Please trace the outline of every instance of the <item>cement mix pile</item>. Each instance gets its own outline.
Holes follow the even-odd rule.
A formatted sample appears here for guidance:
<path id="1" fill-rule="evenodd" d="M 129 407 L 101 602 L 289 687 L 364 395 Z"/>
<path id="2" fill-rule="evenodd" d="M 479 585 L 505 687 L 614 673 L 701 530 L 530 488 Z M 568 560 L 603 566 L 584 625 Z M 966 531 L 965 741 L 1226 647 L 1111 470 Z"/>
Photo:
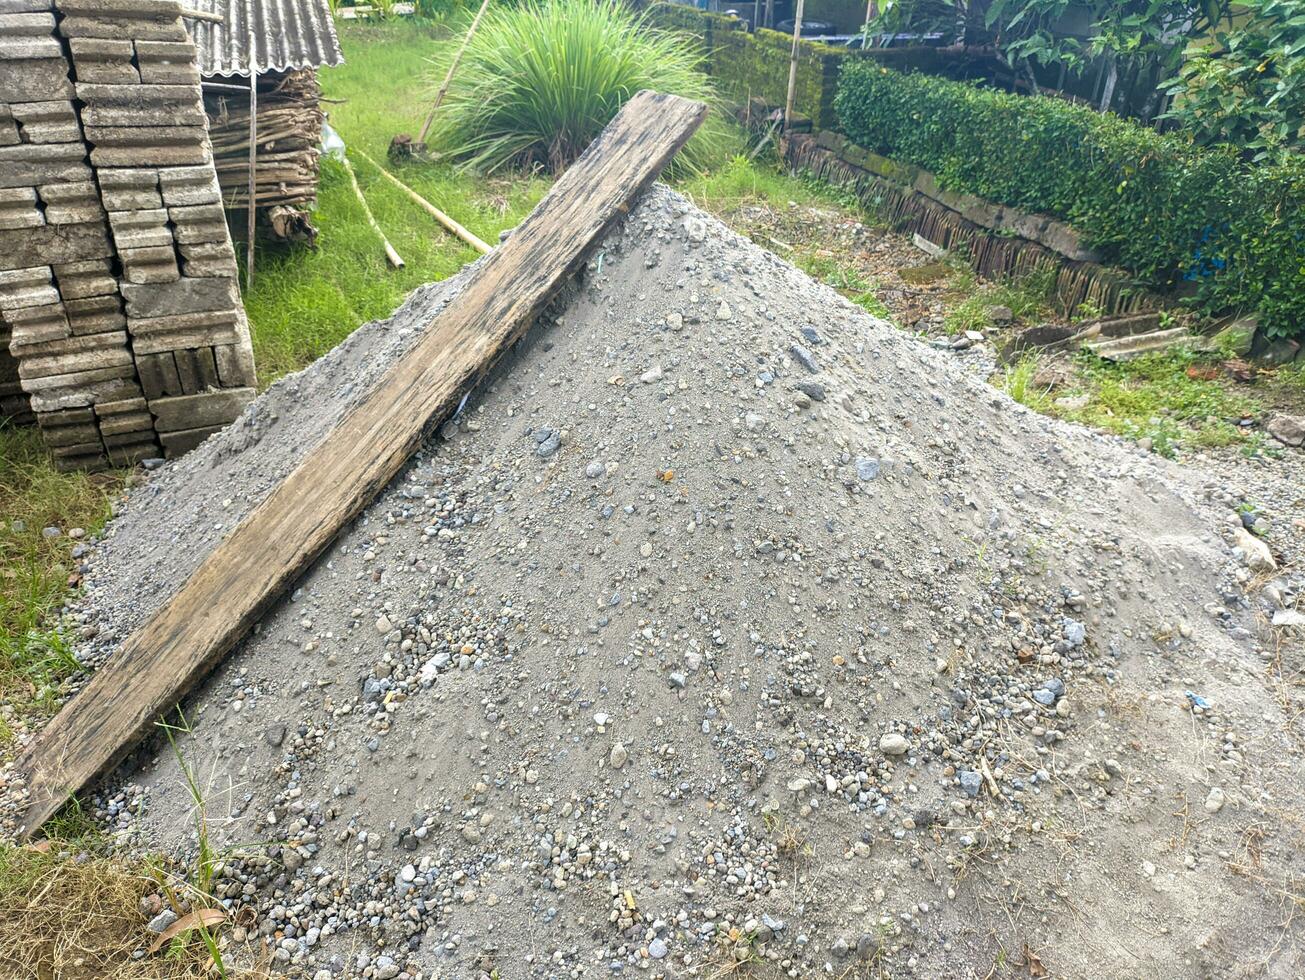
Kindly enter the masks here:
<path id="1" fill-rule="evenodd" d="M 194 855 L 200 825 L 224 858 L 213 890 L 227 907 L 250 906 L 239 936 L 270 948 L 277 970 L 300 977 L 932 977 L 1292 977 L 1305 973 L 1300 908 L 1301 725 L 1265 678 L 1274 643 L 1244 589 L 1272 577 L 1220 494 L 1134 446 L 1035 414 L 657 186 L 597 247 L 571 290 L 183 706 L 190 734 L 177 735 L 179 757 L 157 738 L 93 795 L 91 807 L 131 847 Z M 95 553 L 82 613 L 88 660 L 102 662 L 329 429 L 460 288 L 458 278 L 416 291 L 390 321 L 367 325 L 319 363 L 272 386 L 235 424 L 137 490 Z"/>

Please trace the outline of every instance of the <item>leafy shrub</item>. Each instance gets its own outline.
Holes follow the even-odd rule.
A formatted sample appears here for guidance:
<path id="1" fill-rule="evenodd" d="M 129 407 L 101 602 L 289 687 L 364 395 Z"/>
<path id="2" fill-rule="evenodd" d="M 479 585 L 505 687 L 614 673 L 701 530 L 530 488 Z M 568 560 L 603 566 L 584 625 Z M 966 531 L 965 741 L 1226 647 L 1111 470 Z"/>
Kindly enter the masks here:
<path id="1" fill-rule="evenodd" d="M 1238 0 L 1239 15 L 1216 33 L 1213 45 L 1208 37 L 1194 37 L 1178 76 L 1163 87 L 1176 99 L 1167 116 L 1200 143 L 1228 142 L 1262 159 L 1280 158 L 1305 148 L 1305 20 L 1299 0 Z"/>
<path id="2" fill-rule="evenodd" d="M 1237 198 L 1242 205 L 1235 210 L 1229 224 L 1225 247 L 1226 271 L 1208 285 L 1210 304 L 1258 311 L 1262 324 L 1277 336 L 1305 336 L 1305 159 L 1297 154 L 1274 166 L 1250 167 L 1239 179 Z"/>
<path id="3" fill-rule="evenodd" d="M 946 187 L 1066 220 L 1106 259 L 1154 286 L 1166 287 L 1192 280 L 1207 308 L 1257 308 L 1268 332 L 1285 336 L 1305 331 L 1305 175 L 1299 159 L 1274 167 L 1247 167 L 1232 147 L 1196 148 L 1177 136 L 1161 134 L 1127 120 L 1056 99 L 1015 95 L 922 75 L 903 75 L 866 62 L 843 69 L 836 103 L 843 130 L 853 140 L 887 156 L 931 170 Z"/>
<path id="4" fill-rule="evenodd" d="M 707 76 L 699 70 L 700 55 L 683 35 L 657 30 L 641 15 L 615 0 L 531 0 L 516 7 L 490 7 L 465 53 L 437 119 L 436 143 L 476 167 L 489 171 L 509 165 L 541 165 L 556 172 L 575 160 L 632 95 L 646 88 L 712 103 L 715 93 Z M 684 151 L 691 163 L 709 151 L 710 133 L 693 138 Z M 447 60 L 431 73 L 436 85 L 443 81 Z M 442 45 L 444 59 L 452 58 L 458 43 Z"/>

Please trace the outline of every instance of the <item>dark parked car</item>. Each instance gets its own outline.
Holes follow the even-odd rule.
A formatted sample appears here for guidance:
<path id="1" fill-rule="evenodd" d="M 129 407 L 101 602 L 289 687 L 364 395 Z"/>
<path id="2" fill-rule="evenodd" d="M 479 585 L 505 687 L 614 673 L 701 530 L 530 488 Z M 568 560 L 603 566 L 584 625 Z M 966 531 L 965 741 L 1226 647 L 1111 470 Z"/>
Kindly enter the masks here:
<path id="1" fill-rule="evenodd" d="M 801 32 L 802 36 L 825 36 L 837 34 L 836 26 L 830 22 L 818 20 L 804 20 Z M 794 29 L 795 19 L 789 19 L 776 23 L 774 30 L 791 35 Z"/>

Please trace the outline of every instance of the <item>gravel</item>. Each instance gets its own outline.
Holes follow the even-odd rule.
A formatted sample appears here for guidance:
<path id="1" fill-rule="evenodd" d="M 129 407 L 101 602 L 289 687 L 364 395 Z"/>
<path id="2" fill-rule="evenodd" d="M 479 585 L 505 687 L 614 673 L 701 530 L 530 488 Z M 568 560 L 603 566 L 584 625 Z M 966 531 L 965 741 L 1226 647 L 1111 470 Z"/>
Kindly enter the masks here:
<path id="1" fill-rule="evenodd" d="M 956 355 L 906 338 L 658 186 L 607 237 L 562 299 L 184 705 L 194 734 L 179 739 L 183 759 L 203 780 L 209 842 L 223 854 L 214 899 L 240 915 L 236 930 L 289 976 L 375 978 L 713 976 L 748 962 L 785 977 L 837 976 L 865 962 L 894 976 L 986 976 L 1001 950 L 1032 950 L 1055 976 L 1227 976 L 1260 959 L 1291 975 L 1300 925 L 1284 940 L 1278 893 L 1236 870 L 1252 823 L 1260 878 L 1287 881 L 1305 874 L 1298 830 L 1286 816 L 1302 804 L 1300 719 L 1278 695 L 1282 633 L 1270 625 L 1271 610 L 1297 607 L 1305 582 L 1292 568 L 1289 491 L 1276 484 L 1262 503 L 1274 572 L 1251 571 L 1239 539 L 1242 470 L 1203 478 L 1122 441 L 1036 415 L 985 385 Z M 228 430 L 138 488 L 86 561 L 83 659 L 101 663 L 360 396 L 464 279 L 417 290 L 391 320 L 366 326 L 319 363 L 274 385 Z M 128 847 L 194 856 L 198 827 L 179 761 L 149 744 L 88 797 L 86 808 Z"/>

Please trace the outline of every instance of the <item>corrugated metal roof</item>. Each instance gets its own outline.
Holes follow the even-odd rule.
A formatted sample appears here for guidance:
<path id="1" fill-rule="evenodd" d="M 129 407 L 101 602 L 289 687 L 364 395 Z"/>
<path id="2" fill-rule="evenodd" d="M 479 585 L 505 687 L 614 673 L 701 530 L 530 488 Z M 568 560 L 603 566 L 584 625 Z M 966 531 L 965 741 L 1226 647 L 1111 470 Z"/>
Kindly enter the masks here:
<path id="1" fill-rule="evenodd" d="M 182 6 L 222 16 L 221 24 L 187 18 L 186 23 L 198 49 L 199 70 L 202 76 L 237 75 L 248 76 L 252 33 L 254 62 L 259 72 L 339 65 L 343 60 L 332 17 L 325 0 L 186 0 Z"/>

